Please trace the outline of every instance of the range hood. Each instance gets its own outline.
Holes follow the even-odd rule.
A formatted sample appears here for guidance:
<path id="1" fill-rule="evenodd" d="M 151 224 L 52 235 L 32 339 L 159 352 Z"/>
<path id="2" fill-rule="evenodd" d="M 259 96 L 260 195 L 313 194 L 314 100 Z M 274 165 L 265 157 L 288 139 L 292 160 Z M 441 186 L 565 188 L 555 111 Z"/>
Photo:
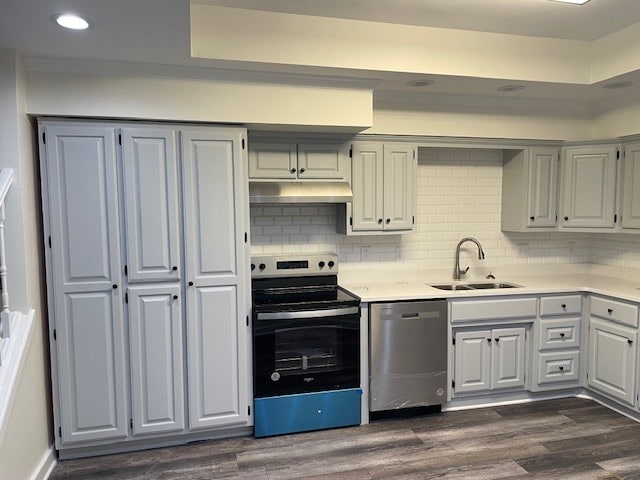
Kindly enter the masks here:
<path id="1" fill-rule="evenodd" d="M 344 181 L 316 182 L 306 182 L 282 181 L 280 182 L 249 182 L 249 195 L 250 203 L 343 203 L 352 201 L 352 193 L 350 185 Z"/>

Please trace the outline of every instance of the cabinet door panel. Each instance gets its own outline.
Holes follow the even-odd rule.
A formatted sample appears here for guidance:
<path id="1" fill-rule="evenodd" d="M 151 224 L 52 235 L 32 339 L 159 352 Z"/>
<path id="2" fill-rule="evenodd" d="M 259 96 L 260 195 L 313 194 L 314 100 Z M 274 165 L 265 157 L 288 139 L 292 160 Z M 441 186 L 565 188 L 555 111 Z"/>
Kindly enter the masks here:
<path id="1" fill-rule="evenodd" d="M 151 287 L 134 287 L 129 289 L 129 327 L 133 420 L 133 434 L 140 434 L 183 430 L 184 426 L 183 355 L 183 343 L 180 297 L 180 285 Z"/>
<path id="2" fill-rule="evenodd" d="M 344 153 L 341 145 L 316 143 L 303 143 L 298 145 L 298 177 L 303 178 L 326 179 L 339 179 L 344 178 L 343 166 L 344 162 Z"/>
<path id="3" fill-rule="evenodd" d="M 294 179 L 297 177 L 297 143 L 252 143 L 249 155 L 249 178 Z"/>
<path id="4" fill-rule="evenodd" d="M 627 146 L 624 161 L 623 192 L 622 221 L 623 228 L 627 228 L 640 229 L 640 143 L 634 143 Z"/>
<path id="5" fill-rule="evenodd" d="M 524 387 L 525 361 L 525 327 L 497 329 L 492 331 L 494 344 L 492 350 L 492 389 Z"/>
<path id="6" fill-rule="evenodd" d="M 635 330 L 630 328 L 597 319 L 591 317 L 590 324 L 590 364 L 588 382 L 591 387 L 631 405 L 634 405 L 637 344 L 636 340 L 637 334 Z"/>
<path id="7" fill-rule="evenodd" d="M 412 229 L 413 215 L 415 174 L 416 170 L 415 166 L 416 160 L 414 154 L 415 150 L 413 146 L 389 144 L 384 146 L 384 230 L 408 230 Z"/>
<path id="8" fill-rule="evenodd" d="M 242 353 L 238 351 L 240 325 L 236 315 L 237 301 L 237 289 L 231 285 L 226 287 L 202 287 L 189 290 L 189 304 L 192 310 L 188 313 L 189 343 L 189 416 L 191 429 L 247 423 L 246 387 L 239 372 L 245 370 L 240 365 L 245 361 Z"/>
<path id="9" fill-rule="evenodd" d="M 128 276 L 130 282 L 145 281 L 179 280 L 180 250 L 177 169 L 175 132 L 168 129 L 132 129 L 122 129 L 123 143 L 123 163 L 125 198 L 125 212 L 127 231 Z"/>
<path id="10" fill-rule="evenodd" d="M 353 148 L 352 171 L 352 178 L 353 200 L 352 204 L 353 222 L 353 231 L 360 231 L 383 230 L 383 148 L 381 144 L 354 144 Z"/>
<path id="11" fill-rule="evenodd" d="M 581 149 L 565 149 L 565 159 L 563 188 L 563 227 L 591 227 L 614 228 L 616 165 L 616 147 L 606 147 L 596 148 L 592 147 Z"/>
<path id="12" fill-rule="evenodd" d="M 57 325 L 57 348 L 62 440 L 65 444 L 86 441 L 127 437 L 127 424 L 123 337 L 119 299 L 109 291 L 95 292 L 69 293 L 64 296 L 62 309 L 56 312 L 56 318 L 61 320 Z"/>
<path id="13" fill-rule="evenodd" d="M 556 205 L 557 185 L 558 152 L 557 149 L 543 149 L 538 148 L 530 150 L 529 177 L 528 214 L 528 227 L 554 227 L 556 224 L 556 217 L 557 209 Z"/>
<path id="14" fill-rule="evenodd" d="M 488 341 L 491 337 L 491 331 L 456 332 L 455 337 L 456 342 L 455 349 L 455 357 L 454 378 L 455 382 L 454 393 L 461 393 L 483 391 L 489 391 L 491 387 L 491 343 Z"/>

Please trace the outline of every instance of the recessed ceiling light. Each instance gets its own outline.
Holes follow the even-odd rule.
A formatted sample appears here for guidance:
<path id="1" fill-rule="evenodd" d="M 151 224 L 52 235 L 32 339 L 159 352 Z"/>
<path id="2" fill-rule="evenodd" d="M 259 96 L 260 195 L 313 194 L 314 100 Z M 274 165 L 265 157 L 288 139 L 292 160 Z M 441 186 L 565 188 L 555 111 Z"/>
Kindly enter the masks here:
<path id="1" fill-rule="evenodd" d="M 406 84 L 411 87 L 423 87 L 432 85 L 436 82 L 435 81 L 427 79 L 418 79 L 416 80 L 412 80 L 407 82 Z"/>
<path id="2" fill-rule="evenodd" d="M 572 4 L 582 5 L 586 3 L 591 0 L 550 0 L 553 1 Z"/>
<path id="3" fill-rule="evenodd" d="M 498 88 L 497 91 L 502 92 L 512 92 L 519 91 L 525 89 L 525 85 L 516 84 L 512 84 L 514 85 L 504 85 Z"/>
<path id="4" fill-rule="evenodd" d="M 633 83 L 634 82 L 626 81 L 622 81 L 618 82 L 613 82 L 602 85 L 602 88 L 607 89 L 618 89 L 630 87 Z"/>
<path id="5" fill-rule="evenodd" d="M 56 14 L 51 17 L 52 21 L 60 26 L 68 29 L 77 30 L 83 30 L 87 29 L 92 25 L 89 21 L 77 15 L 73 14 Z"/>

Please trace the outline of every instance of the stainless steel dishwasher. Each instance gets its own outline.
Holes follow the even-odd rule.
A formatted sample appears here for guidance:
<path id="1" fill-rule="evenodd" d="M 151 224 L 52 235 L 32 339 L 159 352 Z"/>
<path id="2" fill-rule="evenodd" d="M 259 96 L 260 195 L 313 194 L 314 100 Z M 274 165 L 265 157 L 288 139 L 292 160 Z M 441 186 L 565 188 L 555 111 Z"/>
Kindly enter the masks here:
<path id="1" fill-rule="evenodd" d="M 446 401 L 447 379 L 447 304 L 445 300 L 429 301 L 382 303 L 372 303 L 370 309 L 370 408 L 372 412 L 424 406 L 439 405 Z"/>

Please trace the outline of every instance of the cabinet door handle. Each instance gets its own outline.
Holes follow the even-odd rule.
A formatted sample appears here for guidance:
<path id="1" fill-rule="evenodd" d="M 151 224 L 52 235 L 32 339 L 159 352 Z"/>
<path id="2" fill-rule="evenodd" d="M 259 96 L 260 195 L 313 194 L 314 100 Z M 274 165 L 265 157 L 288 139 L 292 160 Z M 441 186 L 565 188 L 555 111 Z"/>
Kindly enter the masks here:
<path id="1" fill-rule="evenodd" d="M 179 299 L 178 298 L 178 295 L 173 295 L 172 299 L 173 298 L 175 300 Z"/>
<path id="2" fill-rule="evenodd" d="M 290 171 L 292 174 L 296 172 L 296 168 L 292 168 Z"/>
<path id="3" fill-rule="evenodd" d="M 193 286 L 194 284 L 194 282 L 193 281 L 189 281 L 188 284 L 189 286 Z"/>
<path id="4" fill-rule="evenodd" d="M 305 171 L 305 168 L 300 168 L 299 172 L 302 173 L 306 172 Z"/>
<path id="5" fill-rule="evenodd" d="M 389 219 L 391 218 L 387 218 L 386 221 L 387 224 L 389 224 L 391 220 Z"/>
<path id="6" fill-rule="evenodd" d="M 173 266 L 172 269 L 173 271 L 177 271 L 178 269 L 178 267 L 177 266 Z"/>
<path id="7" fill-rule="evenodd" d="M 499 338 L 495 338 L 495 342 L 498 343 L 500 339 Z"/>
<path id="8" fill-rule="evenodd" d="M 112 287 L 113 289 L 117 289 L 118 287 L 118 285 L 117 284 L 113 284 Z"/>
<path id="9" fill-rule="evenodd" d="M 613 313 L 613 309 L 612 308 L 608 308 L 607 311 L 610 315 L 611 314 Z"/>
<path id="10" fill-rule="evenodd" d="M 381 217 L 379 220 L 378 218 L 378 224 L 382 224 L 383 220 Z"/>
<path id="11" fill-rule="evenodd" d="M 530 218 L 531 221 L 534 221 L 535 219 L 534 215 L 533 217 L 532 215 Z"/>
<path id="12" fill-rule="evenodd" d="M 491 338 L 487 338 L 487 340 L 490 344 L 492 340 Z"/>
<path id="13" fill-rule="evenodd" d="M 564 370 L 564 367 L 563 366 L 559 366 L 559 370 L 562 371 Z"/>
<path id="14" fill-rule="evenodd" d="M 568 221 L 569 219 L 568 215 L 567 217 L 566 215 L 564 218 L 565 221 Z"/>
<path id="15" fill-rule="evenodd" d="M 561 307 L 562 309 L 566 309 L 567 307 L 567 305 L 566 304 L 562 304 Z"/>
<path id="16" fill-rule="evenodd" d="M 628 344 L 631 345 L 633 344 L 633 340 L 629 339 L 628 340 Z"/>
<path id="17" fill-rule="evenodd" d="M 565 337 L 565 333 L 560 333 L 560 337 L 564 338 Z"/>

